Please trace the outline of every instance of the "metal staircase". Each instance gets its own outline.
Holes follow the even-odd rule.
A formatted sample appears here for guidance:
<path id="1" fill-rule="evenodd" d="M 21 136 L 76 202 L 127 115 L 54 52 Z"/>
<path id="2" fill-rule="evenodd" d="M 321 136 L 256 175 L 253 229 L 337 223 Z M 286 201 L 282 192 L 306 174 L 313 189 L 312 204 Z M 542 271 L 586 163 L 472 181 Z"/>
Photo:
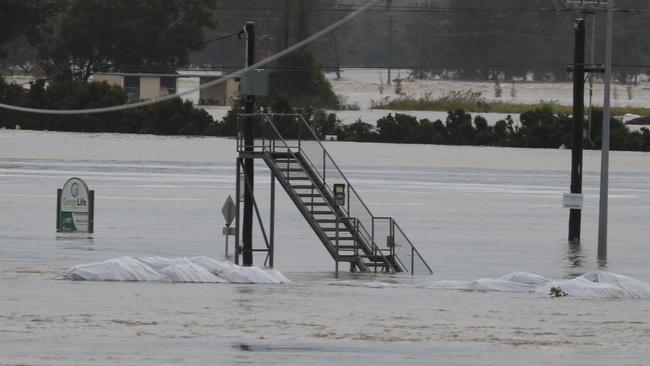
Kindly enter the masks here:
<path id="1" fill-rule="evenodd" d="M 337 272 L 339 263 L 349 263 L 350 271 L 422 274 L 428 275 L 434 273 L 401 229 L 394 219 L 387 217 L 377 217 L 373 215 L 321 143 L 318 137 L 306 120 L 300 115 L 276 114 L 240 115 L 240 120 L 247 119 L 255 123 L 255 145 L 247 150 L 240 132 L 238 139 L 238 150 L 263 159 L 275 179 L 279 182 L 335 261 Z M 345 185 L 345 199 L 341 203 L 341 197 L 335 198 L 334 184 Z"/>

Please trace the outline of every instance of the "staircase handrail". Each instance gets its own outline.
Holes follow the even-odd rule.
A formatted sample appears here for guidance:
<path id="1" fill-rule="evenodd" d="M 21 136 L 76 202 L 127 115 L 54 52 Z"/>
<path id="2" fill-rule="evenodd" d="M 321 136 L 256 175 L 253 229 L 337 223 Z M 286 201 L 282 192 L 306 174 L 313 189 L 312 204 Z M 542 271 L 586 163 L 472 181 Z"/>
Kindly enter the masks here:
<path id="1" fill-rule="evenodd" d="M 384 254 L 382 250 L 375 242 L 374 238 L 368 232 L 364 225 L 360 221 L 355 219 L 357 224 L 357 228 L 363 230 L 366 236 L 370 238 L 371 244 L 370 242 L 371 249 L 383 258 L 384 262 L 391 273 L 397 272 L 393 265 L 388 259 L 388 257 Z"/>
<path id="2" fill-rule="evenodd" d="M 368 237 L 370 240 L 369 246 L 373 254 L 381 256 L 392 274 L 395 270 L 379 246 L 375 243 L 374 238 L 359 219 L 348 215 L 347 217 L 339 218 L 342 220 L 349 220 L 354 222 L 357 230 L 361 229 L 364 234 L 365 232 L 364 242 Z M 263 115 L 266 121 L 274 131 L 276 135 L 285 146 L 288 152 L 296 161 L 300 161 L 298 157 L 291 147 L 281 134 L 271 119 L 267 115 Z M 313 162 L 309 161 L 312 170 L 316 172 L 322 180 L 322 176 L 318 172 L 313 166 Z M 262 144 L 263 151 L 268 154 L 274 151 L 267 151 L 266 144 Z M 326 201 L 330 208 L 334 209 L 329 201 Z M 334 193 L 328 187 L 330 194 Z M 308 159 L 305 155 L 304 157 Z"/>
<path id="3" fill-rule="evenodd" d="M 270 113 L 266 113 L 265 116 L 274 116 L 295 117 L 300 119 L 312 136 L 313 140 L 317 142 L 324 154 L 336 169 L 349 188 L 355 195 L 368 214 L 372 217 L 375 217 L 357 192 L 353 185 L 350 182 L 322 143 L 320 139 L 313 129 L 301 114 Z M 308 156 L 304 155 L 312 166 L 313 170 L 318 174 L 324 183 L 327 179 L 321 173 L 318 167 L 310 160 Z M 333 193 L 332 189 L 326 185 L 326 188 L 332 193 Z M 273 125 L 273 123 L 269 118 L 269 122 Z M 278 130 L 274 128 L 279 135 Z"/>
<path id="4" fill-rule="evenodd" d="M 376 218 L 365 203 L 342 171 L 327 150 L 316 133 L 303 116 L 299 114 L 277 113 L 255 113 L 253 114 L 243 114 L 240 116 L 262 117 L 272 128 L 277 136 L 284 144 L 290 154 L 298 161 L 298 158 L 291 147 L 279 131 L 273 122 L 271 117 L 275 116 L 286 117 L 293 117 L 301 121 L 312 136 L 313 141 L 317 142 L 322 150 L 324 158 L 326 157 L 347 185 L 348 191 L 354 193 L 355 197 L 369 216 L 371 220 L 370 224 L 374 224 L 373 222 Z M 413 261 L 416 255 L 425 266 L 429 274 L 434 274 L 430 267 L 394 219 L 390 217 L 391 232 L 394 232 L 396 228 L 406 240 L 406 242 L 410 247 L 412 254 L 411 273 L 414 274 L 414 265 Z M 311 165 L 312 171 L 316 173 L 324 184 L 325 188 L 333 196 L 334 192 L 326 183 L 326 179 L 320 171 L 320 168 L 316 166 L 306 154 L 302 154 L 306 161 Z M 369 235 L 371 240 L 371 246 L 381 252 L 381 248 L 375 243 L 374 231 Z M 401 264 L 404 269 L 408 268 L 397 255 L 393 255 Z M 368 233 L 362 221 L 357 218 L 355 219 L 363 228 L 367 235 Z M 348 204 L 347 208 L 348 218 L 350 215 L 350 208 Z M 267 146 L 263 143 L 262 147 L 266 152 Z M 299 141 L 298 150 L 302 149 Z M 392 249 L 390 254 L 395 254 Z"/>
<path id="5" fill-rule="evenodd" d="M 421 263 L 425 266 L 429 274 L 433 274 L 433 270 L 431 268 L 421 255 L 417 249 L 406 235 L 397 222 L 393 218 L 392 222 L 393 228 L 400 232 L 409 245 L 412 251 L 412 260 L 414 259 L 416 254 L 419 259 Z M 412 261 L 411 266 L 411 274 L 415 274 L 415 265 L 413 261 Z M 395 256 L 398 260 L 399 260 L 399 256 Z"/>

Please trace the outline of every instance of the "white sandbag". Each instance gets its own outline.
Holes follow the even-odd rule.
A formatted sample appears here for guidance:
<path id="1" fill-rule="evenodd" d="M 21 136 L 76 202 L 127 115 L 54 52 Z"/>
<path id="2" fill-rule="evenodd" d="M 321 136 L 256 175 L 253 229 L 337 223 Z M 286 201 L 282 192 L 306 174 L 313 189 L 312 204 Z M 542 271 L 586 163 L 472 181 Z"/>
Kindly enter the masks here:
<path id="1" fill-rule="evenodd" d="M 207 269 L 212 273 L 232 283 L 249 283 L 272 284 L 283 284 L 292 282 L 280 272 L 275 270 L 265 270 L 255 267 L 242 267 L 229 262 L 225 262 L 217 261 L 208 257 L 200 256 L 190 258 L 190 261 Z"/>
<path id="2" fill-rule="evenodd" d="M 159 271 L 173 263 L 171 262 L 174 260 L 172 259 L 156 256 L 152 256 L 154 257 L 134 258 L 135 259 L 144 263 L 154 269 L 154 270 L 159 272 Z"/>
<path id="3" fill-rule="evenodd" d="M 76 266 L 61 275 L 59 278 L 73 280 L 106 281 L 163 281 L 167 282 L 171 280 L 167 276 L 156 271 L 148 265 L 132 257 L 122 257 L 101 262 Z"/>
<path id="4" fill-rule="evenodd" d="M 169 265 L 160 270 L 162 274 L 167 276 L 172 282 L 199 283 L 225 283 L 226 281 L 216 276 L 205 268 L 198 265 L 185 258 L 182 258 L 175 260 Z"/>
<path id="5" fill-rule="evenodd" d="M 646 284 L 629 277 L 606 272 L 591 272 L 570 280 L 556 281 L 552 282 L 541 288 L 536 292 L 543 293 L 549 293 L 551 288 L 555 287 L 560 289 L 571 296 L 587 298 L 622 298 L 645 299 L 650 299 L 650 287 Z"/>
<path id="6" fill-rule="evenodd" d="M 76 266 L 59 276 L 60 279 L 100 281 L 152 281 L 206 283 L 220 283 L 225 282 L 255 284 L 281 284 L 292 283 L 281 272 L 273 270 L 265 270 L 255 267 L 241 267 L 231 263 L 217 261 L 207 257 L 199 257 L 170 259 L 161 257 L 149 257 L 141 258 L 123 257 L 103 262 Z"/>
<path id="7" fill-rule="evenodd" d="M 188 259 L 195 264 L 205 268 L 212 273 L 218 276 L 222 272 L 227 269 L 239 268 L 239 266 L 229 262 L 218 261 L 208 257 L 202 256 L 196 256 Z"/>
<path id="8" fill-rule="evenodd" d="M 291 281 L 284 276 L 281 272 L 274 270 L 265 270 L 255 267 L 244 267 L 234 266 L 230 268 L 226 268 L 217 275 L 231 283 L 252 284 L 252 283 L 261 284 L 282 284 L 291 283 Z"/>
<path id="9" fill-rule="evenodd" d="M 414 286 L 419 288 L 442 289 L 450 289 L 476 291 L 528 292 L 550 295 L 552 288 L 558 288 L 570 296 L 585 298 L 621 298 L 650 299 L 650 286 L 629 277 L 607 272 L 591 272 L 570 280 L 553 281 L 538 275 L 522 272 L 516 272 L 494 279 L 481 279 L 474 281 L 447 281 L 441 280 L 424 283 Z"/>
<path id="10" fill-rule="evenodd" d="M 613 284 L 625 290 L 629 298 L 650 299 L 650 285 L 644 283 L 630 277 L 607 272 L 597 271 L 585 274 L 583 277 L 592 281 L 593 282 Z"/>
<path id="11" fill-rule="evenodd" d="M 516 283 L 529 285 L 542 286 L 552 281 L 546 278 L 535 274 L 524 272 L 514 272 L 509 274 L 508 274 L 498 278 L 500 280 L 508 281 Z"/>

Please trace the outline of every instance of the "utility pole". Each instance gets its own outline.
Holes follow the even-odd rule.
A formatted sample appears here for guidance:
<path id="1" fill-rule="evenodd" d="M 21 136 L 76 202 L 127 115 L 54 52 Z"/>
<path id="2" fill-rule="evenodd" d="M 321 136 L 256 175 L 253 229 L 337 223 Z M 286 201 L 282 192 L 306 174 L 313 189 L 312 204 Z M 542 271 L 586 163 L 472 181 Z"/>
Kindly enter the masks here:
<path id="1" fill-rule="evenodd" d="M 582 194 L 583 151 L 584 129 L 584 98 L 585 66 L 585 24 L 584 17 L 582 16 L 576 19 L 575 26 L 575 43 L 573 73 L 573 135 L 571 181 L 571 194 Z M 574 208 L 570 210 L 568 241 L 572 243 L 579 243 L 581 234 L 581 209 Z"/>
<path id="2" fill-rule="evenodd" d="M 254 159 L 248 156 L 243 159 L 245 181 L 244 198 L 243 226 L 242 231 L 242 241 L 243 245 L 242 252 L 243 266 L 253 266 L 253 250 L 252 235 L 253 215 L 254 165 Z M 255 62 L 255 22 L 247 22 L 244 28 L 246 39 L 246 67 L 252 66 Z M 244 138 L 245 152 L 250 153 L 254 152 L 254 118 L 250 116 L 245 117 L 244 134 Z M 245 113 L 249 115 L 255 112 L 255 96 L 247 95 L 245 102 Z"/>
<path id="3" fill-rule="evenodd" d="M 591 148 L 595 145 L 592 139 L 593 108 L 592 105 L 593 105 L 594 77 L 594 70 L 589 73 L 589 105 L 588 128 L 587 137 L 585 140 Z M 591 42 L 590 53 L 590 64 L 593 68 L 595 64 L 595 50 L 596 30 L 597 18 L 595 12 L 592 16 Z"/>
<path id="4" fill-rule="evenodd" d="M 282 38 L 281 49 L 285 49 L 289 47 L 290 37 L 290 31 L 289 29 L 290 25 L 291 13 L 291 5 L 290 0 L 284 0 L 283 8 L 282 25 Z"/>
<path id="5" fill-rule="evenodd" d="M 392 46 L 393 24 L 393 16 L 391 15 L 389 19 L 389 29 L 388 50 L 388 61 L 387 59 L 388 65 L 388 73 L 387 84 L 390 85 L 391 83 L 391 75 L 392 53 Z"/>

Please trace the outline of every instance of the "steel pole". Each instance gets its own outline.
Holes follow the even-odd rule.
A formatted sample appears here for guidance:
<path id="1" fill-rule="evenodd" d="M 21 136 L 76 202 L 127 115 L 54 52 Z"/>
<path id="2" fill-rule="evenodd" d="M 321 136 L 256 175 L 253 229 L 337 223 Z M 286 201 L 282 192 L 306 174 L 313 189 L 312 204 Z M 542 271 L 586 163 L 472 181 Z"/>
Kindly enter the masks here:
<path id="1" fill-rule="evenodd" d="M 389 18 L 389 29 L 388 50 L 388 59 L 387 61 L 388 65 L 388 69 L 387 84 L 391 86 L 391 75 L 392 53 L 392 49 L 393 27 L 393 17 L 392 14 Z"/>
<path id="2" fill-rule="evenodd" d="M 582 194 L 582 187 L 584 124 L 584 101 L 585 37 L 585 25 L 584 18 L 577 18 L 575 25 L 575 43 L 573 81 L 573 127 L 572 158 L 571 181 L 571 193 L 576 194 Z M 568 240 L 572 243 L 579 243 L 581 234 L 581 209 L 570 209 L 569 232 Z"/>
<path id="3" fill-rule="evenodd" d="M 600 193 L 599 206 L 598 254 L 598 261 L 607 261 L 607 243 L 608 221 L 608 200 L 609 166 L 610 130 L 610 101 L 611 79 L 612 57 L 613 10 L 614 0 L 609 0 L 607 11 L 606 44 L 606 53 L 604 83 L 605 83 L 602 133 Z"/>
<path id="4" fill-rule="evenodd" d="M 57 189 L 57 198 L 56 219 L 56 231 L 59 232 L 61 231 L 61 205 L 62 189 L 58 188 L 60 189 Z"/>
<path id="5" fill-rule="evenodd" d="M 244 205 L 243 216 L 242 239 L 242 261 L 244 266 L 253 266 L 253 253 L 252 232 L 253 218 L 254 170 L 254 159 L 247 155 L 244 159 L 244 172 L 245 180 L 249 183 L 244 191 Z M 249 67 L 255 63 L 255 24 L 252 22 L 247 22 L 244 28 L 247 42 L 246 59 L 246 66 Z M 254 118 L 246 115 L 244 129 L 244 151 L 249 154 L 254 153 Z M 255 105 L 255 96 L 246 95 L 245 112 L 249 115 L 254 113 Z"/>
<path id="6" fill-rule="evenodd" d="M 88 233 L 94 233 L 94 221 L 95 199 L 95 191 L 90 189 L 89 194 L 89 204 L 88 229 Z"/>

